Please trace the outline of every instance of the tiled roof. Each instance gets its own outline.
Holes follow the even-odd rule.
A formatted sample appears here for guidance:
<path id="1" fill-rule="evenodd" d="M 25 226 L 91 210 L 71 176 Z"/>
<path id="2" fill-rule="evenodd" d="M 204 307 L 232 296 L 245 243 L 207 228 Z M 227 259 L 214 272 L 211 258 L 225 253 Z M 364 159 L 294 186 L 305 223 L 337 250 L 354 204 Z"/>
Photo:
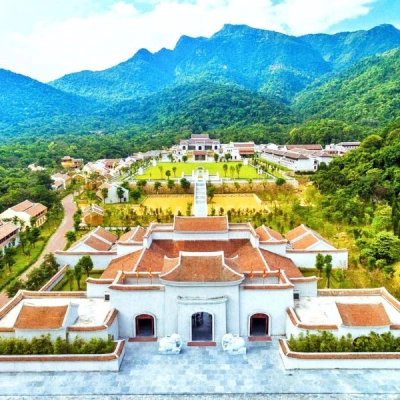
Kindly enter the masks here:
<path id="1" fill-rule="evenodd" d="M 256 229 L 256 233 L 260 236 L 260 241 L 263 242 L 268 242 L 283 241 L 284 239 L 280 233 L 270 228 L 263 225 Z"/>
<path id="2" fill-rule="evenodd" d="M 221 241 L 214 240 L 204 241 L 184 241 L 162 240 L 153 240 L 152 244 L 150 248 L 153 249 L 157 246 L 157 251 L 160 251 L 168 257 L 173 258 L 178 257 L 180 251 L 192 252 L 217 251 L 223 251 L 226 257 L 230 257 L 242 247 L 249 243 L 248 239 L 232 239 L 228 241 L 225 240 Z"/>
<path id="3" fill-rule="evenodd" d="M 101 227 L 97 227 L 93 232 L 93 234 L 94 234 L 111 243 L 114 243 L 118 238 L 118 236 L 107 230 Z"/>
<path id="4" fill-rule="evenodd" d="M 313 245 L 319 241 L 316 237 L 311 234 L 308 234 L 303 237 L 302 238 L 291 243 L 292 248 L 296 250 L 304 249 L 304 250 L 309 248 Z"/>
<path id="5" fill-rule="evenodd" d="M 18 226 L 10 222 L 0 225 L 0 240 L 15 232 L 16 234 L 18 230 Z"/>
<path id="6" fill-rule="evenodd" d="M 100 277 L 100 279 L 114 279 L 117 275 L 118 271 L 122 270 L 123 271 L 132 271 L 143 251 L 135 251 L 137 252 L 130 253 L 120 257 L 113 259 L 108 266 L 104 271 Z"/>
<path id="7" fill-rule="evenodd" d="M 25 212 L 34 217 L 46 211 L 47 209 L 48 208 L 39 203 L 38 203 L 25 210 Z"/>
<path id="8" fill-rule="evenodd" d="M 271 271 L 275 271 L 280 269 L 285 271 L 286 275 L 289 279 L 292 278 L 299 278 L 304 277 L 300 271 L 291 259 L 263 249 L 260 249 L 261 253 L 263 257 L 267 263 Z"/>
<path id="9" fill-rule="evenodd" d="M 323 149 L 321 145 L 317 144 L 307 144 L 303 145 L 286 145 L 286 147 L 288 150 L 292 150 L 298 148 L 306 149 L 311 150 L 321 150 Z"/>
<path id="10" fill-rule="evenodd" d="M 39 306 L 24 304 L 21 309 L 17 319 L 14 325 L 14 328 L 21 329 L 57 329 L 62 327 L 68 307 L 68 305 L 62 306 Z"/>
<path id="11" fill-rule="evenodd" d="M 136 269 L 137 271 L 142 272 L 148 271 L 151 267 L 153 272 L 160 272 L 164 264 L 165 253 L 155 245 L 151 245 L 151 249 L 145 249 L 140 259 Z"/>
<path id="12" fill-rule="evenodd" d="M 22 212 L 31 207 L 35 204 L 28 200 L 26 200 L 10 208 L 14 211 L 17 212 Z"/>
<path id="13" fill-rule="evenodd" d="M 175 267 L 171 269 L 171 263 L 167 261 L 166 269 L 162 271 L 160 278 L 170 281 L 185 282 L 233 282 L 241 280 L 243 276 L 235 272 L 226 266 L 224 262 L 224 257 L 222 251 L 220 254 L 212 253 L 205 253 L 201 255 L 191 255 L 181 253 L 180 259 L 175 259 L 177 263 Z"/>
<path id="14" fill-rule="evenodd" d="M 343 322 L 343 325 L 348 326 L 370 327 L 375 326 L 386 326 L 391 324 L 390 320 L 388 316 L 382 303 L 372 304 L 350 304 L 336 303 L 338 310 Z"/>
<path id="15" fill-rule="evenodd" d="M 111 245 L 99 239 L 92 235 L 86 237 L 86 239 L 80 242 L 85 244 L 88 246 L 97 251 L 106 251 L 110 250 L 111 246 Z"/>
<path id="16" fill-rule="evenodd" d="M 223 231 L 228 231 L 228 221 L 227 216 L 203 217 L 180 217 L 176 216 L 174 223 L 174 230 L 182 232 L 200 232 Z"/>
<path id="17" fill-rule="evenodd" d="M 307 232 L 308 232 L 308 228 L 307 228 L 302 224 L 290 231 L 285 235 L 287 239 L 291 241 L 304 234 Z"/>
<path id="18" fill-rule="evenodd" d="M 250 271 L 250 270 L 257 271 L 263 271 L 266 269 L 266 265 L 261 255 L 259 249 L 255 248 L 249 242 L 244 246 L 238 249 L 239 250 L 230 257 L 238 256 L 238 260 L 237 262 L 241 272 Z"/>
<path id="19" fill-rule="evenodd" d="M 124 234 L 120 237 L 118 241 L 121 242 L 142 242 L 143 240 L 143 236 L 145 235 L 146 231 L 147 230 L 142 227 L 139 226 L 135 228 Z"/>

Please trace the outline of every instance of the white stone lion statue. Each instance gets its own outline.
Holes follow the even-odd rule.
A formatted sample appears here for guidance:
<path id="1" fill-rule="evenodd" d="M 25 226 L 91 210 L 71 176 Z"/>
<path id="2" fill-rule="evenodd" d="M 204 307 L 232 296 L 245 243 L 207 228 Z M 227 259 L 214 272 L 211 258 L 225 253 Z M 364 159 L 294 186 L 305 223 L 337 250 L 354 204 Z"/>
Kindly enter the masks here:
<path id="1" fill-rule="evenodd" d="M 181 350 L 182 346 L 182 342 L 179 334 L 175 334 L 168 335 L 164 337 L 159 340 L 159 353 L 164 354 L 179 354 Z"/>
<path id="2" fill-rule="evenodd" d="M 222 338 L 222 346 L 223 350 L 228 352 L 228 354 L 246 354 L 246 350 L 245 343 L 244 339 L 238 336 L 239 335 L 234 335 L 230 333 L 226 333 Z"/>

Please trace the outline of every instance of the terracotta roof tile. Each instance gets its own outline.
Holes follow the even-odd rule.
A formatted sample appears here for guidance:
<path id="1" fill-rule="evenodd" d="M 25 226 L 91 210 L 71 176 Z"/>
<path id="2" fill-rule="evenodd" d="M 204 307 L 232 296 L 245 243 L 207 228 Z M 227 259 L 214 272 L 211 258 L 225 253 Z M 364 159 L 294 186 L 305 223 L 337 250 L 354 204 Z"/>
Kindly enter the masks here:
<path id="1" fill-rule="evenodd" d="M 39 203 L 35 204 L 31 207 L 25 210 L 25 212 L 34 217 L 42 213 L 47 211 L 47 207 Z"/>
<path id="2" fill-rule="evenodd" d="M 388 316 L 382 303 L 374 304 L 350 304 L 336 303 L 339 313 L 345 326 L 361 326 L 365 327 L 380 326 L 386 326 L 391 324 L 390 320 Z"/>
<path id="3" fill-rule="evenodd" d="M 299 149 L 318 150 L 322 150 L 323 149 L 321 145 L 317 144 L 312 144 L 298 145 L 294 144 L 296 145 L 286 145 L 286 147 L 288 150 Z"/>
<path id="4" fill-rule="evenodd" d="M 17 234 L 19 229 L 18 226 L 10 222 L 0 225 L 0 240 L 4 238 L 13 233 Z"/>
<path id="5" fill-rule="evenodd" d="M 61 328 L 65 318 L 67 311 L 69 305 L 61 306 L 38 306 L 27 304 L 23 304 L 13 328 L 22 329 L 56 329 Z"/>
<path id="6" fill-rule="evenodd" d="M 176 216 L 174 223 L 174 230 L 182 232 L 199 232 L 222 231 L 228 231 L 228 221 L 227 216 L 203 217 L 180 217 Z"/>
<path id="7" fill-rule="evenodd" d="M 260 236 L 260 241 L 262 242 L 266 242 L 270 241 L 272 242 L 279 241 L 283 241 L 284 239 L 280 233 L 270 228 L 263 225 L 256 229 L 256 233 Z"/>
<path id="8" fill-rule="evenodd" d="M 249 242 L 244 246 L 238 249 L 239 250 L 230 257 L 238 256 L 238 260 L 237 262 L 239 266 L 241 272 L 249 271 L 252 270 L 256 272 L 264 271 L 267 267 L 260 253 L 259 249 L 255 248 Z"/>
<path id="9" fill-rule="evenodd" d="M 302 224 L 287 233 L 285 234 L 286 238 L 290 241 L 294 240 L 300 236 L 306 233 L 309 230 Z"/>
<path id="10" fill-rule="evenodd" d="M 97 251 L 106 251 L 110 250 L 112 246 L 109 244 L 91 235 L 81 242 L 88 246 Z"/>
<path id="11" fill-rule="evenodd" d="M 97 227 L 92 233 L 111 243 L 114 243 L 118 238 L 118 236 L 107 230 L 101 227 Z"/>
<path id="12" fill-rule="evenodd" d="M 289 279 L 292 278 L 297 278 L 304 277 L 300 271 L 291 259 L 263 249 L 260 249 L 261 253 L 263 257 L 267 263 L 271 271 L 275 271 L 280 269 L 285 271 L 286 275 Z"/>
<path id="13" fill-rule="evenodd" d="M 228 268 L 224 262 L 224 257 L 222 252 L 219 254 L 213 253 L 198 255 L 181 254 L 180 259 L 177 260 L 178 263 L 175 268 L 164 272 L 164 268 L 160 278 L 170 281 L 185 282 L 233 282 L 241 280 L 243 276 Z M 168 261 L 166 269 L 172 267 Z"/>
<path id="14" fill-rule="evenodd" d="M 218 241 L 214 240 L 204 241 L 184 241 L 162 240 L 153 240 L 151 247 L 151 249 L 156 248 L 168 257 L 173 258 L 178 257 L 180 251 L 193 252 L 199 252 L 206 251 L 210 252 L 217 251 L 223 251 L 226 257 L 230 257 L 242 247 L 249 243 L 248 239 L 232 239 L 228 241 Z"/>
<path id="15" fill-rule="evenodd" d="M 10 208 L 14 211 L 17 212 L 22 212 L 26 210 L 28 208 L 33 206 L 35 204 L 28 200 L 26 200 Z"/>
<path id="16" fill-rule="evenodd" d="M 300 239 L 293 242 L 291 242 L 292 248 L 296 250 L 305 249 L 303 250 L 307 249 L 319 241 L 316 237 L 311 234 L 307 234 L 307 235 Z"/>
<path id="17" fill-rule="evenodd" d="M 143 251 L 135 251 L 137 252 L 130 253 L 120 257 L 113 259 L 108 266 L 104 271 L 100 277 L 100 279 L 114 279 L 117 275 L 118 271 L 122 270 L 125 271 L 132 271 L 136 265 L 139 258 Z"/>
<path id="18" fill-rule="evenodd" d="M 120 237 L 118 241 L 121 242 L 142 242 L 146 231 L 147 230 L 142 227 L 139 226 L 135 228 L 124 234 Z"/>

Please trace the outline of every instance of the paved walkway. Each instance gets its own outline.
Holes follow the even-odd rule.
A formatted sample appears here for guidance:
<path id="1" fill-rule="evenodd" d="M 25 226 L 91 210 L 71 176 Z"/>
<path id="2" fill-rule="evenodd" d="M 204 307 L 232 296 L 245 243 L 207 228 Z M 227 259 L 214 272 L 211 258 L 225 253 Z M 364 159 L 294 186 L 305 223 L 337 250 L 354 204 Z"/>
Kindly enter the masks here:
<path id="1" fill-rule="evenodd" d="M 400 399 L 400 381 L 396 370 L 325 370 L 285 371 L 278 352 L 278 342 L 275 338 L 272 343 L 247 342 L 248 354 L 244 356 L 229 356 L 222 351 L 221 346 L 213 347 L 184 347 L 180 355 L 158 355 L 158 343 L 127 343 L 126 354 L 119 372 L 61 373 L 0 373 L 0 399 L 16 396 L 27 396 L 27 398 L 65 399 L 77 397 L 81 399 L 123 399 L 139 399 L 147 395 L 155 399 L 192 399 L 192 395 L 197 395 L 201 398 L 220 400 L 231 399 L 246 399 L 249 394 L 256 395 L 252 399 L 382 399 Z"/>
<path id="2" fill-rule="evenodd" d="M 66 242 L 65 233 L 69 230 L 73 230 L 73 215 L 76 210 L 76 205 L 73 200 L 73 195 L 71 194 L 65 197 L 62 201 L 63 209 L 64 207 L 64 217 L 60 225 L 55 232 L 48 241 L 46 246 L 37 261 L 19 277 L 23 280 L 26 280 L 29 273 L 34 269 L 40 266 L 43 261 L 46 254 L 55 252 L 57 250 L 61 250 L 65 248 Z M 9 301 L 9 299 L 5 292 L 0 292 L 0 308 Z"/>

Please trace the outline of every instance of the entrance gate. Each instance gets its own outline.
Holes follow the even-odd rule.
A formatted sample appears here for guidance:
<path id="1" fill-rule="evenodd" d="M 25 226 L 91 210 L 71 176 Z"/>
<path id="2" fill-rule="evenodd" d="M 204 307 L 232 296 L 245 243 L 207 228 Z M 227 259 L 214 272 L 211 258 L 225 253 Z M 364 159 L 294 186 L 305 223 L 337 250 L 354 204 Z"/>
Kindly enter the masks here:
<path id="1" fill-rule="evenodd" d="M 154 336 L 154 317 L 150 315 L 146 314 L 143 314 L 136 316 L 135 321 L 136 333 L 136 337 L 150 337 Z"/>
<path id="2" fill-rule="evenodd" d="M 257 313 L 257 314 L 252 315 L 250 319 L 250 336 L 268 336 L 269 334 L 269 316 L 265 314 L 261 313 Z"/>
<path id="3" fill-rule="evenodd" d="M 192 331 L 192 341 L 213 341 L 213 316 L 206 312 L 198 312 L 191 315 L 191 319 Z"/>

